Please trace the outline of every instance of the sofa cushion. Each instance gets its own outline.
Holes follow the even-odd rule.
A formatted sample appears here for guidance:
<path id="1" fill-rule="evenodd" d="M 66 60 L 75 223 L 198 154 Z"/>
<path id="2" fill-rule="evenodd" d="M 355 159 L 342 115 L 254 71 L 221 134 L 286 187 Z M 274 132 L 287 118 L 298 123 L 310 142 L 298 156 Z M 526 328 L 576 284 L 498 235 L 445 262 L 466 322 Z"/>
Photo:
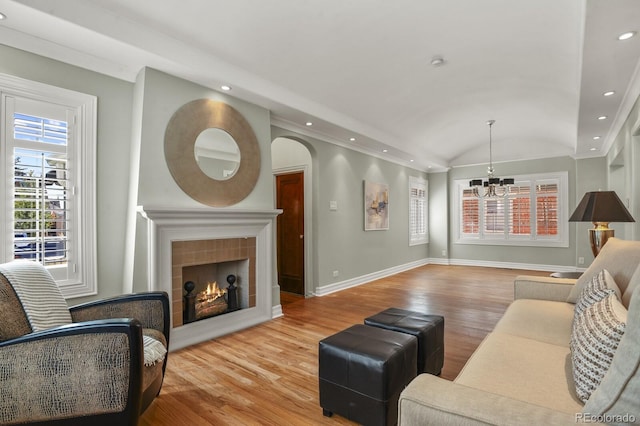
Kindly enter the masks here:
<path id="1" fill-rule="evenodd" d="M 565 347 L 569 347 L 574 311 L 574 305 L 569 303 L 543 300 L 525 299 L 518 299 L 512 303 L 494 328 L 495 332 L 506 333 Z"/>
<path id="2" fill-rule="evenodd" d="M 595 259 L 579 279 L 566 300 L 571 303 L 575 303 L 583 288 L 594 276 L 602 270 L 606 269 L 610 272 L 621 291 L 624 294 L 628 284 L 637 267 L 640 262 L 640 241 L 626 241 L 614 237 L 609 239 Z"/>
<path id="3" fill-rule="evenodd" d="M 610 294 L 614 294 L 620 301 L 622 296 L 622 295 L 615 281 L 609 272 L 605 269 L 596 274 L 592 278 L 583 288 L 576 301 L 575 308 L 575 316 L 579 315 L 587 308 L 593 304 L 605 298 Z"/>
<path id="4" fill-rule="evenodd" d="M 626 289 L 624 291 L 621 298 L 623 305 L 629 308 L 630 304 L 630 300 L 632 295 L 636 288 L 640 287 L 640 264 L 639 264 L 631 278 Z"/>
<path id="5" fill-rule="evenodd" d="M 492 332 L 483 341 L 471 357 L 455 380 L 455 383 L 556 410 L 568 413 L 575 413 L 582 411 L 582 405 L 573 392 L 574 385 L 571 375 L 569 346 L 561 346 L 500 332 Z"/>
<path id="6" fill-rule="evenodd" d="M 638 398 L 640 391 L 640 287 L 636 287 L 630 300 L 625 332 L 613 358 L 610 368 L 604 376 L 600 384 L 585 404 L 583 412 L 595 415 L 628 415 L 635 416 L 636 421 L 640 419 L 640 405 Z"/>
<path id="7" fill-rule="evenodd" d="M 574 382 L 576 386 L 576 394 L 585 403 L 597 387 L 610 367 L 612 360 L 625 331 L 627 316 L 627 311 L 614 293 L 610 293 L 607 297 L 588 306 L 579 314 L 575 315 L 571 344 L 571 350 Z"/>

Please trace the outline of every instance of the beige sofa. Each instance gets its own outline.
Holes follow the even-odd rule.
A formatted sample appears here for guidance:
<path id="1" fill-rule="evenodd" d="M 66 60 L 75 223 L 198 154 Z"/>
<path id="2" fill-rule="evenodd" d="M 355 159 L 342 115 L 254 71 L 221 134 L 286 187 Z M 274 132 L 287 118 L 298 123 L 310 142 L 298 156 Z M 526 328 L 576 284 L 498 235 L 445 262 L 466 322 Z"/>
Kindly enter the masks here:
<path id="1" fill-rule="evenodd" d="M 423 374 L 414 379 L 402 393 L 399 400 L 399 425 L 470 425 L 487 424 L 510 425 L 553 425 L 594 422 L 622 424 L 640 422 L 640 373 L 636 374 L 640 364 L 640 242 L 614 239 L 608 241 L 598 257 L 578 280 L 528 276 L 518 276 L 514 284 L 514 300 L 494 329 L 483 341 L 453 382 L 431 375 Z M 620 291 L 618 296 L 628 310 L 625 329 L 610 366 L 585 404 L 578 399 L 573 378 L 573 365 L 570 346 L 575 303 L 582 291 L 604 268 L 610 273 Z"/>

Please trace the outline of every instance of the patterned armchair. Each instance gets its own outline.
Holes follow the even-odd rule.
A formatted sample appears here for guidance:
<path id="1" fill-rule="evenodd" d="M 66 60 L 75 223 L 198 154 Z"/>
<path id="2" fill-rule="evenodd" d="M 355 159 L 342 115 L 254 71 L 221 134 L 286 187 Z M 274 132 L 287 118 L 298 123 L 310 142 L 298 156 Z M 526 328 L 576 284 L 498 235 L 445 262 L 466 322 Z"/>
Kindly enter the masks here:
<path id="1" fill-rule="evenodd" d="M 169 306 L 168 295 L 162 291 L 127 295 L 68 308 L 54 280 L 44 267 L 32 261 L 15 261 L 0 265 L 0 424 L 95 425 L 136 425 L 139 417 L 158 394 L 162 385 L 167 360 L 166 353 L 169 342 Z"/>

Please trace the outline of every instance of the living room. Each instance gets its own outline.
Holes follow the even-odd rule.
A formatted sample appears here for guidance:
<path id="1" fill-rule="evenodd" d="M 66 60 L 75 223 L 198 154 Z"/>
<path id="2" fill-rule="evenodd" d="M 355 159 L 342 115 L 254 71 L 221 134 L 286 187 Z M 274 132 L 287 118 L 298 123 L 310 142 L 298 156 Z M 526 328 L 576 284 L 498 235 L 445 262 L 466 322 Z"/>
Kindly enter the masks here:
<path id="1" fill-rule="evenodd" d="M 68 299 L 69 305 L 135 292 L 172 289 L 158 283 L 163 273 L 150 226 L 158 210 L 183 211 L 207 209 L 206 205 L 195 200 L 175 181 L 165 158 L 165 133 L 172 116 L 181 107 L 196 99 L 209 99 L 234 107 L 247 121 L 255 134 L 260 153 L 258 177 L 249 194 L 239 202 L 210 209 L 225 214 L 256 212 L 272 214 L 270 227 L 276 220 L 274 169 L 286 169 L 296 166 L 274 147 L 284 139 L 285 152 L 303 147 L 310 155 L 305 170 L 305 227 L 304 238 L 305 272 L 303 297 L 324 296 L 425 265 L 503 268 L 534 271 L 579 272 L 587 268 L 594 259 L 586 239 L 590 223 L 568 223 L 568 218 L 586 191 L 615 190 L 635 219 L 640 215 L 640 201 L 637 178 L 640 156 L 637 146 L 639 116 L 638 36 L 627 41 L 633 66 L 624 87 L 615 87 L 619 98 L 600 135 L 607 143 L 592 140 L 597 134 L 578 134 L 578 106 L 587 96 L 580 96 L 579 74 L 572 90 L 574 121 L 563 126 L 573 126 L 573 133 L 561 143 L 564 154 L 547 156 L 546 152 L 554 152 L 545 136 L 555 128 L 545 122 L 533 123 L 541 145 L 534 147 L 534 137 L 528 139 L 530 154 L 504 159 L 510 139 L 517 134 L 503 117 L 490 115 L 495 109 L 473 108 L 477 121 L 472 127 L 476 135 L 475 145 L 464 150 L 461 159 L 429 164 L 428 157 L 438 151 L 415 151 L 416 164 L 397 147 L 375 140 L 376 132 L 353 132 L 358 144 L 332 136 L 321 126 L 333 116 L 305 116 L 296 123 L 275 112 L 281 105 L 245 101 L 241 84 L 227 92 L 219 87 L 217 75 L 208 82 L 173 72 L 173 65 L 162 68 L 163 61 L 137 69 L 119 69 L 104 51 L 88 62 L 73 62 L 66 48 L 55 43 L 36 47 L 34 39 L 46 39 L 54 22 L 72 20 L 72 16 L 57 17 L 47 12 L 45 2 L 7 2 L 6 20 L 0 21 L 0 28 L 6 36 L 0 48 L 3 90 L 8 83 L 23 85 L 32 82 L 90 95 L 96 98 L 95 229 L 91 243 L 95 250 L 95 265 L 87 271 L 95 286 Z M 495 142 L 495 175 L 502 177 L 558 179 L 564 186 L 560 217 L 561 236 L 549 243 L 488 244 L 465 240 L 460 231 L 460 190 L 471 179 L 487 177 L 490 131 Z M 389 230 L 366 232 L 363 228 L 363 181 L 387 184 L 389 196 Z M 277 318 L 283 314 L 277 277 L 276 255 L 269 240 L 265 240 L 267 265 L 261 278 L 261 318 Z M 426 182 L 427 242 L 411 245 L 408 240 L 410 209 L 408 191 L 412 179 Z M 28 38 L 19 40 L 20 27 L 11 20 L 28 10 L 44 24 Z M 629 240 L 640 240 L 640 227 L 631 223 L 612 223 L 618 237 Z M 583 2 L 584 9 L 602 7 L 599 2 Z M 440 72 L 456 64 L 446 64 L 428 70 Z M 399 151 L 388 158 L 381 148 Z M 497 119 L 492 130 L 485 125 L 488 119 Z M 70 12 L 58 4 L 60 16 Z M 216 63 L 215 59 L 207 58 L 205 67 Z M 598 94 L 613 88 L 597 87 Z M 583 139 L 597 148 L 592 152 Z M 634 5 L 627 15 L 638 13 Z M 239 69 L 227 69 L 230 77 Z M 615 28 L 621 32 L 638 28 Z M 221 61 L 218 70 L 226 70 Z M 576 48 L 577 55 L 587 55 Z M 109 53 L 117 57 L 118 49 Z"/>

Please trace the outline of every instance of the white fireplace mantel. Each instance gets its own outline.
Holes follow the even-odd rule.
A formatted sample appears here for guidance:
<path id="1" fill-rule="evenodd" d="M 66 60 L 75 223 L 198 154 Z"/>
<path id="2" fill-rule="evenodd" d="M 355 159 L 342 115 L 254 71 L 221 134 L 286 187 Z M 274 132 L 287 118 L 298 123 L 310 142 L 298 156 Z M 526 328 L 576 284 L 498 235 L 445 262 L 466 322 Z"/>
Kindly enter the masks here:
<path id="1" fill-rule="evenodd" d="M 148 220 L 148 290 L 163 290 L 172 296 L 172 242 L 208 239 L 247 238 L 256 237 L 256 306 L 172 328 L 171 333 L 170 349 L 174 350 L 236 331 L 270 320 L 273 316 L 272 299 L 273 287 L 278 285 L 274 281 L 273 267 L 274 261 L 273 244 L 274 221 L 281 210 L 245 210 L 202 208 L 172 208 L 144 206 L 138 209 L 140 214 Z M 171 303 L 172 324 L 174 315 L 182 315 L 182 312 L 173 312 L 173 303 Z"/>

